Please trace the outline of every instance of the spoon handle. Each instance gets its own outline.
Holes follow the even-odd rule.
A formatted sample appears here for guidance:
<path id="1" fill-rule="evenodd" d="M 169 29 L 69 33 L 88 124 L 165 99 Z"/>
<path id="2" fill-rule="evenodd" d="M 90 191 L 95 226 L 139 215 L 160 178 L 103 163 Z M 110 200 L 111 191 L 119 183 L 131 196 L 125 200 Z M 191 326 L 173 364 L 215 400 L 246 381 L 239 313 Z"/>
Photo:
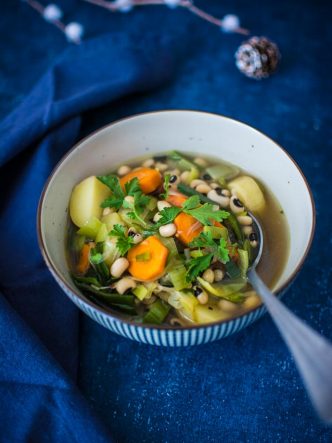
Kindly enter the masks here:
<path id="1" fill-rule="evenodd" d="M 306 324 L 294 314 L 269 290 L 254 270 L 250 270 L 248 274 L 249 279 L 254 289 L 260 296 L 283 338 L 292 354 L 298 369 L 303 379 L 304 384 L 316 410 L 321 419 L 327 423 L 332 423 L 332 344 L 326 339 Z"/>

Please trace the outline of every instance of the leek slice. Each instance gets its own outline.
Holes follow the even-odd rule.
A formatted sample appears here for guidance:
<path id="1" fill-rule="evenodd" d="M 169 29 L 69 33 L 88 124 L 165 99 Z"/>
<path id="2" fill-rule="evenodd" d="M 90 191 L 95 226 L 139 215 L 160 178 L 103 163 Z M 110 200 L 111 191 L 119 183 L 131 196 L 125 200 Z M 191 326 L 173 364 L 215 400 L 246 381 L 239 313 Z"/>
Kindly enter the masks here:
<path id="1" fill-rule="evenodd" d="M 218 239 L 223 238 L 226 240 L 228 239 L 228 232 L 227 228 L 223 227 L 213 226 L 204 226 L 203 231 L 203 232 L 207 233 L 211 233 L 212 238 L 214 239 Z"/>
<path id="2" fill-rule="evenodd" d="M 169 312 L 170 308 L 171 307 L 161 300 L 157 300 L 149 306 L 149 311 L 144 315 L 143 319 L 143 323 L 156 324 L 161 324 L 165 319 Z"/>
<path id="3" fill-rule="evenodd" d="M 176 265 L 170 272 L 169 270 L 169 275 L 171 282 L 176 290 L 179 291 L 186 288 L 191 287 L 191 284 L 186 280 L 187 270 L 184 265 L 180 262 L 177 267 Z"/>
<path id="4" fill-rule="evenodd" d="M 249 266 L 249 255 L 247 250 L 242 249 L 238 249 L 239 257 L 240 259 L 239 266 L 241 273 L 242 278 L 244 278 L 246 277 Z"/>
<path id="5" fill-rule="evenodd" d="M 98 218 L 94 216 L 88 220 L 88 222 L 83 225 L 77 232 L 78 235 L 83 235 L 89 238 L 94 239 L 95 239 L 98 233 L 98 232 L 102 225 L 101 221 Z"/>
<path id="6" fill-rule="evenodd" d="M 243 294 L 237 293 L 247 285 L 246 281 L 242 279 L 236 282 L 224 283 L 219 283 L 211 284 L 202 278 L 200 277 L 196 277 L 202 287 L 207 291 L 213 295 L 217 296 L 236 303 L 240 303 L 244 301 L 245 297 Z"/>
<path id="7" fill-rule="evenodd" d="M 238 167 L 224 163 L 223 164 L 219 164 L 209 167 L 206 169 L 206 173 L 210 175 L 214 180 L 224 179 L 225 180 L 229 180 L 234 178 L 239 174 L 240 170 Z"/>

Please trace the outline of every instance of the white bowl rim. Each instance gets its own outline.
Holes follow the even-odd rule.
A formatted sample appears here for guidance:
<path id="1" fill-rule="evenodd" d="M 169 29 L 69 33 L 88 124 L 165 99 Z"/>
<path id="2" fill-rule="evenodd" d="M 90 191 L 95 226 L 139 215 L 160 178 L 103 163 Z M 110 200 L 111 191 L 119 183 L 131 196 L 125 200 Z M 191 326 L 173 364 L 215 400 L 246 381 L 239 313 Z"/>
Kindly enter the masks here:
<path id="1" fill-rule="evenodd" d="M 265 304 L 261 304 L 254 308 L 238 316 L 229 319 L 198 325 L 175 326 L 169 325 L 152 325 L 140 323 L 120 317 L 105 308 L 96 304 L 79 292 L 72 289 L 53 264 L 48 252 L 42 235 L 41 222 L 42 209 L 47 189 L 53 177 L 73 151 L 77 149 L 81 144 L 105 129 L 124 121 L 147 115 L 169 113 L 184 112 L 188 113 L 209 115 L 227 120 L 243 125 L 265 137 L 273 143 L 285 154 L 294 165 L 302 177 L 311 202 L 312 218 L 312 223 L 309 240 L 306 248 L 299 263 L 289 277 L 278 290 L 273 293 L 280 296 L 290 285 L 295 279 L 299 273 L 308 255 L 314 238 L 316 223 L 316 210 L 312 191 L 306 178 L 299 165 L 285 149 L 271 138 L 264 133 L 248 124 L 236 119 L 219 114 L 206 111 L 187 109 L 164 109 L 147 112 L 138 113 L 118 119 L 99 128 L 81 139 L 70 149 L 66 153 L 57 163 L 50 174 L 45 184 L 40 197 L 37 212 L 37 234 L 39 247 L 44 260 L 52 275 L 55 275 L 72 295 L 80 299 L 80 301 L 115 320 L 133 326 L 151 329 L 166 330 L 185 330 L 200 329 L 233 322 L 259 310 Z"/>

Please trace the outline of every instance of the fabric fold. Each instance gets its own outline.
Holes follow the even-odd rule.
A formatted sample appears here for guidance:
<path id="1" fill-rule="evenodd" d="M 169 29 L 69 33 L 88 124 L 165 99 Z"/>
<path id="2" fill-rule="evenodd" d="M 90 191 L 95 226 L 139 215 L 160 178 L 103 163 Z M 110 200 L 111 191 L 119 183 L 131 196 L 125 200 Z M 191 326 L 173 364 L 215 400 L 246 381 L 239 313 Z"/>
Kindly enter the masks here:
<path id="1" fill-rule="evenodd" d="M 90 410 L 71 380 L 76 378 L 78 345 L 78 310 L 66 297 L 54 281 L 43 262 L 38 248 L 36 230 L 36 213 L 39 197 L 45 182 L 56 163 L 78 139 L 82 113 L 132 93 L 147 90 L 156 86 L 168 78 L 174 66 L 169 46 L 151 34 L 138 42 L 125 35 L 105 35 L 70 48 L 57 58 L 53 65 L 18 107 L 0 125 L 0 187 L 3 197 L 0 203 L 0 229 L 3 234 L 0 267 L 0 421 L 1 437 L 6 436 L 6 441 L 63 441 L 100 442 L 109 441 L 109 435 Z"/>

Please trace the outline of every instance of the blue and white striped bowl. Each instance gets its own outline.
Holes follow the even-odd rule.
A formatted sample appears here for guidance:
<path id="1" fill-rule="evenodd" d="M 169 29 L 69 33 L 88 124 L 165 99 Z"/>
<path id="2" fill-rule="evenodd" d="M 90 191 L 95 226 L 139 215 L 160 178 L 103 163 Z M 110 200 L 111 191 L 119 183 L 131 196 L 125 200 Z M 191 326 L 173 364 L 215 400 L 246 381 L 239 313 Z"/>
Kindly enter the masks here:
<path id="1" fill-rule="evenodd" d="M 276 193 L 289 223 L 290 231 L 290 254 L 283 273 L 273 290 L 279 294 L 284 293 L 299 271 L 309 250 L 313 236 L 315 224 L 315 209 L 310 189 L 302 172 L 295 162 L 280 146 L 258 131 L 242 123 L 218 115 L 189 111 L 161 111 L 127 118 L 102 128 L 79 143 L 61 160 L 52 173 L 45 186 L 39 204 L 37 226 L 40 248 L 46 263 L 55 279 L 68 297 L 84 312 L 94 320 L 117 334 L 140 342 L 162 346 L 188 346 L 206 343 L 225 337 L 241 330 L 265 314 L 265 308 L 260 306 L 238 317 L 225 321 L 206 325 L 182 327 L 168 326 L 153 326 L 137 324 L 95 304 L 81 293 L 72 282 L 68 271 L 65 248 L 65 241 L 68 224 L 67 215 L 67 207 L 72 188 L 77 182 L 90 175 L 101 175 L 107 173 L 113 165 L 123 163 L 131 158 L 146 154 L 175 149 L 192 153 L 207 153 L 238 165 L 257 177 Z"/>

